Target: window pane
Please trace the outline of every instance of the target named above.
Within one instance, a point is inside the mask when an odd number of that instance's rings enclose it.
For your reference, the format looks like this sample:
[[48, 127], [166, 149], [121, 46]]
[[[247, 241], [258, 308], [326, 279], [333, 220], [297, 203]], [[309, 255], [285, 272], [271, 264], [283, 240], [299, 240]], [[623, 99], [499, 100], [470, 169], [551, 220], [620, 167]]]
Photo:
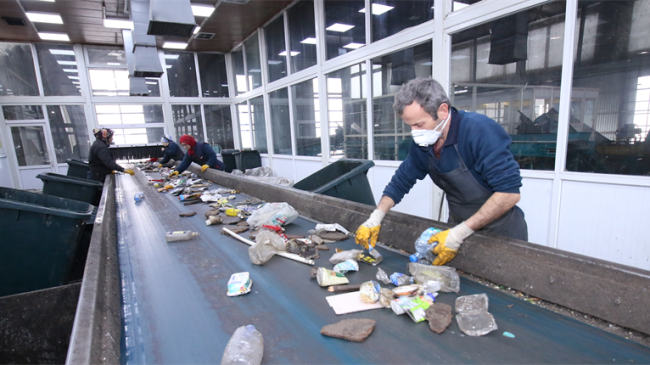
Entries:
[[265, 28], [265, 32], [267, 55], [268, 72], [269, 82], [274, 81], [286, 76], [286, 53], [284, 27], [284, 17], [280, 16]]
[[327, 60], [357, 49], [365, 45], [365, 14], [359, 11], [365, 7], [365, 0], [350, 0], [346, 1], [334, 0], [324, 0], [325, 12], [326, 50]]
[[251, 116], [253, 137], [254, 143], [254, 148], [261, 153], [268, 153], [267, 145], [266, 132], [265, 118], [263, 98], [262, 96], [250, 100], [250, 110]]
[[452, 74], [453, 91], [450, 100], [456, 109], [485, 114], [501, 125], [512, 138], [511, 151], [522, 169], [554, 170], [559, 106], [565, 6], [564, 1], [557, 1], [543, 6], [522, 11], [467, 30], [452, 36]]
[[45, 96], [77, 96], [81, 95], [78, 65], [76, 59], [72, 46], [68, 45], [58, 45], [42, 43], [35, 43], [39, 64], [40, 70]]
[[111, 49], [90, 47], [86, 47], [87, 55], [88, 53], [89, 66], [121, 66], [126, 68], [126, 62], [125, 51], [122, 49]]
[[[92, 92], [94, 96], [129, 96], [129, 75], [127, 69], [89, 69], [90, 85], [91, 83]], [[149, 92], [149, 96], [160, 96], [159, 78], [145, 78]]]
[[245, 73], [244, 60], [242, 48], [231, 53], [232, 56], [233, 72], [235, 76], [235, 87], [237, 95], [247, 92], [247, 85]]
[[306, 156], [321, 156], [321, 132], [319, 108], [318, 79], [313, 79], [291, 86], [293, 105], [294, 129], [297, 146], [297, 155]]
[[189, 52], [165, 52], [166, 72], [169, 84], [170, 92], [170, 96], [177, 97], [198, 97], [198, 88], [196, 76], [196, 72], [194, 58], [194, 54]]
[[397, 33], [404, 29], [420, 24], [433, 19], [433, 0], [372, 0], [372, 5], [371, 9], [372, 17], [372, 40], [376, 41]]
[[650, 61], [650, 31], [647, 16], [650, 12], [650, 2], [644, 0], [607, 2], [579, 1], [576, 27], [574, 52], [575, 58], [573, 78], [566, 166], [567, 171], [650, 176]]
[[175, 132], [177, 138], [185, 134], [191, 135], [196, 139], [200, 141], [204, 141], [204, 135], [200, 105], [172, 105], [172, 110]]
[[0, 96], [38, 96], [39, 92], [37, 84], [30, 44], [0, 43]]
[[258, 87], [262, 87], [262, 82], [260, 60], [259, 44], [257, 32], [245, 42], [244, 42], [246, 54], [246, 61], [248, 74], [249, 90], [252, 90]]
[[290, 54], [292, 63], [291, 68], [292, 73], [305, 69], [312, 66], [316, 65], [317, 61], [315, 28], [314, 9], [314, 4], [313, 0], [302, 0], [287, 10], [287, 14], [291, 53]]
[[330, 156], [348, 158], [364, 159], [368, 158], [367, 141], [367, 95], [365, 86], [366, 78], [365, 62], [328, 74], [327, 78], [328, 114], [330, 149]]
[[222, 149], [234, 149], [234, 142], [232, 124], [232, 120], [230, 106], [226, 105], [205, 105], [204, 109], [206, 121], [207, 135], [207, 141], [216, 151], [220, 151]]
[[95, 105], [95, 109], [97, 116], [98, 125], [140, 124], [164, 123], [164, 117], [161, 105], [136, 105], [128, 104], [126, 105]]
[[43, 120], [44, 118], [42, 107], [38, 105], [26, 106], [4, 106], [2, 107], [5, 120]]
[[454, 0], [452, 3], [452, 11], [457, 11], [479, 2], [480, 0]]
[[56, 155], [58, 163], [65, 163], [67, 159], [88, 160], [90, 141], [88, 133], [88, 129], [85, 116], [84, 107], [79, 105], [72, 105], [70, 106], [47, 106], [47, 111]]
[[158, 144], [164, 133], [164, 128], [160, 127], [151, 127], [149, 128], [140, 128], [118, 129], [113, 129], [114, 133], [113, 141], [117, 146], [126, 145]]
[[403, 84], [417, 77], [430, 77], [432, 73], [432, 48], [431, 41], [417, 46], [373, 59], [372, 66], [373, 125], [374, 160], [404, 160], [407, 154], [411, 140], [410, 129], [393, 110], [394, 97]]
[[202, 92], [203, 97], [229, 97], [225, 58], [225, 55], [219, 54], [197, 53], [201, 83]]
[[44, 135], [43, 127], [37, 126], [31, 126], [29, 127], [11, 127], [12, 137], [19, 165], [20, 166], [33, 166], [48, 165], [50, 162]]
[[243, 149], [252, 149], [252, 135], [248, 104], [245, 102], [236, 105], [238, 116], [240, 131], [241, 141], [241, 145]]
[[271, 118], [273, 145], [275, 154], [292, 155], [292, 148], [291, 131], [289, 107], [288, 90], [285, 88], [270, 93], [269, 95]]

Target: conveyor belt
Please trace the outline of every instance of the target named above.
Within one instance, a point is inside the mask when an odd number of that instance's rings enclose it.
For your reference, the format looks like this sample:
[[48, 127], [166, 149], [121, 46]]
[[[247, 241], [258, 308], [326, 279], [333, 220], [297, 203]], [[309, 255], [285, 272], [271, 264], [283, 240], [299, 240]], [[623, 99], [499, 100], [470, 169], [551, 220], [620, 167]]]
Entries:
[[[437, 301], [453, 305], [459, 295], [487, 293], [490, 301], [489, 309], [500, 329], [482, 337], [465, 336], [454, 321], [441, 336], [433, 333], [426, 322], [417, 324], [405, 315], [396, 316], [389, 308], [336, 316], [325, 300], [330, 293], [309, 278], [310, 266], [276, 256], [263, 266], [251, 265], [247, 252], [249, 246], [220, 233], [222, 226], [205, 226], [204, 212], [209, 208], [204, 204], [183, 206], [175, 196], [159, 193], [134, 178], [124, 175], [117, 178], [117, 201], [119, 252], [122, 280], [125, 336], [122, 340], [125, 347], [123, 362], [129, 364], [158, 363], [219, 363], [228, 339], [237, 327], [251, 323], [263, 334], [265, 347], [263, 363], [513, 363], [650, 363], [650, 349], [633, 342], [544, 309], [468, 280], [462, 280], [460, 293], [440, 293]], [[349, 318], [369, 318], [377, 321], [375, 332], [363, 343], [354, 343], [320, 335], [320, 327]], [[240, 297], [226, 297], [226, 285], [231, 273], [249, 271], [254, 283], [251, 293]], [[380, 265], [387, 273], [406, 272], [407, 257], [383, 250], [384, 262]], [[164, 233], [173, 230], [199, 231], [202, 236], [189, 241], [166, 243]], [[335, 247], [350, 249], [355, 247], [353, 239], [330, 245], [331, 251], [322, 252], [315, 266], [331, 267], [328, 261]], [[347, 274], [352, 284], [374, 279], [377, 269], [361, 264], [360, 272]], [[303, 233], [314, 227], [314, 222], [300, 218], [287, 227], [287, 233]], [[145, 200], [135, 204], [133, 197], [137, 191], [145, 191]], [[198, 212], [193, 218], [179, 218], [178, 212]], [[504, 330], [515, 334], [515, 338], [503, 337]], [[246, 197], [238, 193], [237, 201]]]

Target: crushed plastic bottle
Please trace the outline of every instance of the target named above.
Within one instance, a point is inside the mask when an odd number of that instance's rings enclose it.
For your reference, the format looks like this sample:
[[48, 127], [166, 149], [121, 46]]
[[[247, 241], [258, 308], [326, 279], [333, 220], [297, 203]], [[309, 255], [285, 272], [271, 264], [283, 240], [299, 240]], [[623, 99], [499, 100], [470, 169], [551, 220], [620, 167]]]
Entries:
[[456, 318], [458, 324], [461, 331], [470, 336], [482, 336], [498, 329], [497, 325], [492, 314], [488, 312], [488, 298], [486, 294], [477, 294], [475, 295], [461, 296], [456, 299], [455, 305], [455, 309], [457, 313]]
[[184, 241], [190, 240], [194, 237], [197, 237], [201, 235], [197, 232], [187, 231], [172, 231], [166, 233], [166, 238], [167, 242]]
[[434, 259], [435, 259], [435, 255], [431, 251], [436, 247], [437, 243], [428, 244], [428, 242], [431, 237], [441, 231], [433, 227], [431, 227], [424, 230], [415, 243], [415, 248], [416, 252], [412, 255], [409, 258], [411, 262], [418, 262], [424, 264], [431, 264]]
[[144, 194], [143, 192], [139, 192], [135, 194], [134, 197], [135, 202], [141, 202], [144, 198]]
[[237, 328], [227, 345], [222, 358], [221, 365], [233, 365], [237, 364], [256, 365], [261, 364], [264, 347], [263, 338], [260, 332], [252, 325], [248, 325]]

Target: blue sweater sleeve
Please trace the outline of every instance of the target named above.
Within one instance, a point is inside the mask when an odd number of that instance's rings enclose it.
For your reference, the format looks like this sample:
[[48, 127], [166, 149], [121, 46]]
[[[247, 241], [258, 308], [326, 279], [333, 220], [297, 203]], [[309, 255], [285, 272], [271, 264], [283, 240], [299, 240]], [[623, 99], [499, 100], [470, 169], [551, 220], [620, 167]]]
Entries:
[[192, 158], [189, 154], [185, 154], [185, 156], [180, 164], [176, 169], [179, 173], [179, 174], [184, 172], [190, 166], [192, 162]]
[[164, 149], [164, 156], [162, 160], [161, 159], [160, 164], [165, 164], [169, 162], [171, 158], [170, 154], [169, 147]]
[[203, 147], [203, 153], [208, 156], [208, 160], [206, 164], [211, 168], [215, 168], [217, 166], [217, 162], [218, 160], [216, 154], [210, 145], [206, 143], [204, 143], [202, 149]]
[[389, 183], [383, 192], [383, 196], [389, 197], [397, 204], [401, 201], [404, 195], [408, 193], [418, 180], [424, 179], [428, 173], [428, 157], [425, 151], [423, 151], [413, 142], [411, 142], [409, 153], [407, 157], [397, 170]]

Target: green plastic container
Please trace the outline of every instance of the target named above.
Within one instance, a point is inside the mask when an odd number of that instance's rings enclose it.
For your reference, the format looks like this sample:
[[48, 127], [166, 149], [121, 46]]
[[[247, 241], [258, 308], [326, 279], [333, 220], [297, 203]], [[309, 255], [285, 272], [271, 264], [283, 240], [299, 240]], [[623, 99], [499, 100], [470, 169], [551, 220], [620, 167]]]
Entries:
[[367, 173], [370, 168], [374, 166], [374, 161], [362, 160], [342, 159], [327, 166], [293, 185], [293, 187], [297, 189], [325, 195], [369, 205], [377, 206], [369, 183], [367, 177]]
[[103, 184], [100, 182], [83, 178], [79, 178], [52, 173], [38, 174], [37, 177], [43, 181], [43, 194], [51, 195], [68, 199], [77, 200], [97, 206], [100, 202]]
[[237, 169], [244, 171], [250, 169], [256, 168], [262, 166], [261, 159], [259, 151], [255, 150], [243, 150], [236, 155], [236, 161]]
[[0, 296], [22, 293], [66, 284], [85, 225], [92, 215], [93, 205], [81, 202], [47, 195], [0, 187], [0, 259]]
[[237, 169], [237, 156], [239, 155], [240, 151], [235, 149], [225, 149], [227, 150], [222, 150], [221, 153], [223, 160], [224, 164], [226, 165], [225, 172], [229, 173], [236, 169]]
[[66, 162], [68, 164], [67, 177], [76, 177], [80, 178], [87, 179], [87, 174], [89, 171], [89, 164], [86, 162], [74, 159], [67, 159]]

